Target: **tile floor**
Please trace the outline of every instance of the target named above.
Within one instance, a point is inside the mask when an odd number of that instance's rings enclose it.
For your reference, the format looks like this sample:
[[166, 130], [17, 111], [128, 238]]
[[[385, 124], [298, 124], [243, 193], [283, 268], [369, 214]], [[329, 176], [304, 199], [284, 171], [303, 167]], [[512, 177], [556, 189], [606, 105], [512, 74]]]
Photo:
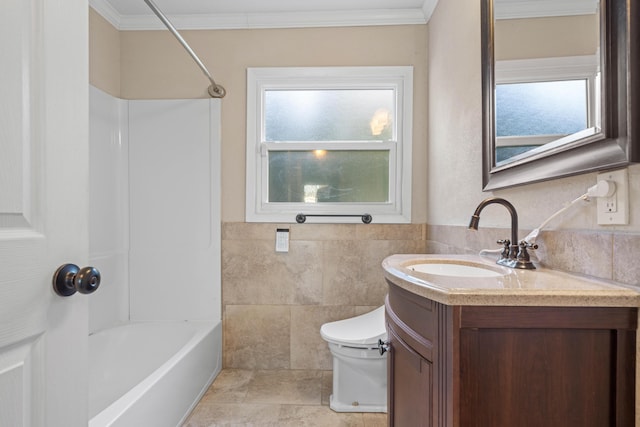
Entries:
[[387, 427], [387, 415], [382, 413], [337, 413], [331, 410], [328, 405], [331, 392], [332, 371], [304, 370], [249, 370], [227, 369], [221, 372], [182, 427], [252, 426], [294, 427]]

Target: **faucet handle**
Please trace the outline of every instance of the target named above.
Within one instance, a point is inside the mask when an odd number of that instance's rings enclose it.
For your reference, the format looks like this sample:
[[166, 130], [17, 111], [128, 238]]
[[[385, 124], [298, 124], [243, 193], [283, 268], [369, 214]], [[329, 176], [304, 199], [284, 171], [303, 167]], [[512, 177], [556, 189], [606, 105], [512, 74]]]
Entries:
[[509, 239], [501, 239], [495, 243], [503, 245], [503, 249], [501, 253], [501, 258], [504, 259], [508, 259], [510, 255], [510, 247], [511, 243]]
[[523, 261], [528, 262], [530, 261], [530, 257], [527, 251], [527, 249], [532, 249], [534, 250], [538, 248], [538, 245], [529, 243], [524, 240], [523, 240], [519, 242], [519, 250], [517, 256], [518, 261]]
[[538, 246], [534, 244], [530, 244], [523, 240], [517, 244], [511, 245], [511, 240], [505, 239], [496, 241], [498, 244], [502, 244], [504, 247], [501, 253], [501, 257], [497, 262], [497, 263], [511, 268], [532, 270], [536, 268], [531, 260], [526, 248], [537, 249]]

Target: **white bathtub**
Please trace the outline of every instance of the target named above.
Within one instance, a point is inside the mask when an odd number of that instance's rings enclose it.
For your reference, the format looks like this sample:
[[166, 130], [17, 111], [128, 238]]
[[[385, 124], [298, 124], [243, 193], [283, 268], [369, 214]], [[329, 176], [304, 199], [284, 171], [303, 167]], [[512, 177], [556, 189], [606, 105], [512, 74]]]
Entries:
[[173, 427], [180, 426], [221, 369], [221, 323], [190, 321], [185, 322], [134, 322], [92, 334], [89, 338], [89, 427], [121, 426], [126, 427]]

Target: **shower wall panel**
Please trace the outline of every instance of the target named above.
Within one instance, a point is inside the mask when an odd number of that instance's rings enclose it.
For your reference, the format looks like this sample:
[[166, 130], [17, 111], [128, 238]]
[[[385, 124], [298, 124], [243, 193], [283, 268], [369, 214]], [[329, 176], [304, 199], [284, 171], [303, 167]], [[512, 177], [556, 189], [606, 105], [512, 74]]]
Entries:
[[90, 310], [89, 325], [90, 333], [129, 320], [128, 247], [128, 150], [127, 124], [127, 103], [90, 86], [90, 140], [89, 145], [90, 159], [90, 192], [89, 196], [90, 210], [89, 226], [90, 244], [90, 263], [101, 271], [103, 282], [98, 291], [88, 297]]
[[220, 320], [220, 247], [219, 158], [220, 100], [195, 99], [190, 100], [159, 100], [129, 101], [129, 135], [130, 247], [130, 294], [131, 320]]

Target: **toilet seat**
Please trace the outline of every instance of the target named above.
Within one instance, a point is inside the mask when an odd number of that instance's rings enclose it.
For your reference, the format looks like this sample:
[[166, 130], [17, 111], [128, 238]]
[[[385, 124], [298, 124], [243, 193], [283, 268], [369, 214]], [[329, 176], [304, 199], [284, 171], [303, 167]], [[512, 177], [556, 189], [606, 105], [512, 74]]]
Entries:
[[348, 346], [357, 347], [377, 345], [379, 339], [386, 338], [387, 334], [385, 327], [385, 312], [384, 305], [372, 311], [355, 317], [323, 324], [320, 330], [322, 338], [328, 342], [344, 346]]

